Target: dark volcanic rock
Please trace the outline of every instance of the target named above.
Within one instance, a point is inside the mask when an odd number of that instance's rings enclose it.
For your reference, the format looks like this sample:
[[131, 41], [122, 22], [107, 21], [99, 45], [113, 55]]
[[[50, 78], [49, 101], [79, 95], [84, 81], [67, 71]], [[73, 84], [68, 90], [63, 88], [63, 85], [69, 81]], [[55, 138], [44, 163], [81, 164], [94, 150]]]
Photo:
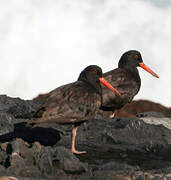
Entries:
[[0, 112], [6, 112], [13, 115], [16, 118], [31, 118], [36, 109], [39, 107], [40, 103], [36, 102], [32, 103], [34, 102], [31, 100], [26, 100], [26, 101], [19, 98], [12, 98], [5, 95], [1, 95], [0, 98]]
[[0, 136], [14, 131], [14, 127], [12, 121], [16, 120], [15, 119], [14, 117], [6, 113], [2, 112], [0, 112]]
[[[96, 120], [89, 121], [87, 124], [86, 131], [82, 131], [85, 135], [86, 140], [84, 144], [84, 149], [88, 149], [88, 153], [84, 157], [85, 158], [91, 160], [91, 159], [99, 165], [98, 162], [103, 164], [110, 161], [117, 161], [126, 162], [130, 165], [135, 165], [142, 169], [147, 169], [151, 166], [156, 166], [152, 168], [160, 168], [164, 165], [160, 163], [158, 164], [155, 162], [168, 161], [169, 164], [165, 166], [171, 165], [169, 161], [171, 160], [171, 134], [170, 130], [161, 125], [157, 126], [144, 123], [143, 121], [136, 118], [132, 119], [117, 118], [113, 119], [105, 119], [100, 121]], [[83, 156], [80, 156], [81, 160]]]
[[58, 168], [61, 169], [60, 172], [63, 171], [70, 174], [79, 174], [86, 171], [87, 169], [87, 164], [80, 162], [78, 158], [74, 155], [73, 154], [70, 150], [63, 147], [59, 147], [59, 146], [55, 148], [47, 147], [42, 150], [42, 151], [37, 154], [36, 153], [35, 161], [37, 162], [39, 169], [40, 167], [41, 172], [48, 176], [51, 174], [56, 174]]
[[63, 180], [87, 180], [91, 179], [96, 180], [130, 179], [169, 179], [171, 171], [171, 119], [164, 117], [161, 112], [156, 113], [153, 108], [146, 112], [138, 114], [136, 118], [126, 118], [116, 117], [112, 119], [103, 117], [99, 114], [95, 119], [90, 120], [79, 127], [76, 139], [76, 145], [78, 150], [86, 150], [88, 154], [78, 155], [74, 155], [71, 151], [71, 135], [72, 125], [46, 124], [42, 124], [32, 128], [27, 125], [28, 118], [30, 118], [39, 106], [39, 103], [32, 101], [25, 101], [18, 98], [12, 98], [5, 96], [0, 96], [0, 172], [0, 176], [12, 176], [22, 180], [47, 179], [54, 180], [58, 179]]

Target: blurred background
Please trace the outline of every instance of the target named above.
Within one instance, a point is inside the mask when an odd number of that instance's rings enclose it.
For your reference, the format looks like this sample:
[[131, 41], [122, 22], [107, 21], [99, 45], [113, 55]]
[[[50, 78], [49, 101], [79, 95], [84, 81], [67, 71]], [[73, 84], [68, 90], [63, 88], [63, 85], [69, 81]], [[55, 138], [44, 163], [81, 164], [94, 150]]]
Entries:
[[147, 99], [167, 106], [171, 106], [171, 84], [170, 86], [171, 52], [171, 0], [121, 0], [117, 1], [111, 0], [18, 0], [0, 0], [0, 94], [6, 94], [12, 97], [19, 97], [25, 99], [31, 99], [42, 93], [46, 93], [59, 86], [77, 80], [79, 74], [87, 65], [94, 64], [101, 66], [104, 72], [111, 70], [117, 67], [118, 61], [121, 55], [126, 51], [135, 49], [141, 52], [145, 64], [160, 76], [160, 79], [155, 78], [145, 71], [139, 68], [142, 83], [140, 91], [135, 99]]

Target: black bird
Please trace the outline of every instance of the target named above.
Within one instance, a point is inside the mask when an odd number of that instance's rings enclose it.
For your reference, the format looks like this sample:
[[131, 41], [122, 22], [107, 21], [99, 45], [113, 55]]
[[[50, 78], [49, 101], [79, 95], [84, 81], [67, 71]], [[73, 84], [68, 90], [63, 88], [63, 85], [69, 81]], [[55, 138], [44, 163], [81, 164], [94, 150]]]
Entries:
[[115, 69], [110, 71], [103, 74], [103, 77], [113, 86], [118, 90], [121, 96], [118, 96], [104, 88], [102, 88], [103, 103], [100, 109], [104, 111], [112, 111], [113, 113], [113, 118], [115, 110], [121, 109], [126, 104], [131, 102], [136, 94], [139, 92], [141, 85], [141, 81], [137, 67], [141, 67], [142, 68], [156, 77], [158, 78], [160, 77], [156, 74], [149, 68], [144, 64], [141, 56], [140, 52], [139, 52], [135, 50], [131, 50], [126, 52], [121, 56], [121, 57], [118, 64], [118, 68]]
[[97, 113], [101, 105], [102, 99], [102, 94], [101, 83], [116, 93], [119, 94], [110, 84], [106, 82], [102, 76], [102, 72], [101, 68], [95, 65], [91, 65], [86, 68], [81, 72], [77, 81], [76, 82], [61, 86], [50, 92], [46, 100], [35, 114], [33, 119], [29, 123], [33, 125], [38, 123], [59, 123], [64, 124], [73, 123], [74, 127], [72, 131], [72, 152], [78, 154], [86, 153], [86, 151], [77, 151], [75, 148], [75, 139], [78, 126], [82, 123], [94, 117]]

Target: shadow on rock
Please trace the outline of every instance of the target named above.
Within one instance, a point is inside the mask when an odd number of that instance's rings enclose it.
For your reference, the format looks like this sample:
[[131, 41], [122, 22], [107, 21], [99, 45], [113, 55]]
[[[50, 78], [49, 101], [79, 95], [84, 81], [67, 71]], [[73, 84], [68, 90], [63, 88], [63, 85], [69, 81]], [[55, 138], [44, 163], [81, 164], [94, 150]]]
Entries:
[[10, 133], [3, 135], [0, 136], [0, 141], [1, 143], [10, 141], [14, 139], [15, 138], [20, 138], [30, 143], [36, 142], [36, 141], [45, 146], [52, 146], [57, 143], [60, 139], [60, 136], [61, 132], [57, 130], [50, 128], [37, 127], [33, 128], [32, 127], [28, 127], [25, 122], [22, 123], [14, 124], [14, 131]]

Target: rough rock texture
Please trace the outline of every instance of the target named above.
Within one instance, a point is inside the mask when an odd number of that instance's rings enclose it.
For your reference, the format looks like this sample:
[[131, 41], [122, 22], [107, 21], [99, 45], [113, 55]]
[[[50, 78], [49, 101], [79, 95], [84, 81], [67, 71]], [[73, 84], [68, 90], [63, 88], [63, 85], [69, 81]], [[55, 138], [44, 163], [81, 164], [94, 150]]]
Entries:
[[37, 107], [38, 108], [40, 104], [38, 101], [34, 103], [30, 100], [26, 100], [26, 101], [19, 98], [14, 98], [8, 97], [5, 95], [1, 95], [0, 98], [0, 112], [2, 112], [7, 113], [12, 115], [16, 118], [21, 118], [19, 117], [23, 118], [23, 119], [32, 117], [32, 116], [34, 113]]
[[82, 150], [86, 150], [88, 154], [80, 155], [75, 155], [70, 151], [71, 143], [71, 135], [72, 125], [45, 124], [32, 128], [26, 124], [29, 121], [33, 114], [39, 106], [39, 103], [35, 101], [25, 101], [18, 98], [11, 98], [4, 95], [0, 97], [0, 180], [14, 179], [31, 180], [43, 180], [47, 179], [54, 180], [58, 179], [63, 180], [104, 180], [123, 179], [127, 180], [132, 179], [137, 180], [150, 179], [158, 180], [171, 179], [171, 118], [166, 118], [163, 112], [156, 113], [153, 109], [149, 109], [150, 113], [141, 111], [136, 117], [126, 118], [116, 117], [112, 119], [102, 117], [100, 114], [95, 118], [83, 124], [78, 128], [78, 132], [76, 140], [77, 149]]

